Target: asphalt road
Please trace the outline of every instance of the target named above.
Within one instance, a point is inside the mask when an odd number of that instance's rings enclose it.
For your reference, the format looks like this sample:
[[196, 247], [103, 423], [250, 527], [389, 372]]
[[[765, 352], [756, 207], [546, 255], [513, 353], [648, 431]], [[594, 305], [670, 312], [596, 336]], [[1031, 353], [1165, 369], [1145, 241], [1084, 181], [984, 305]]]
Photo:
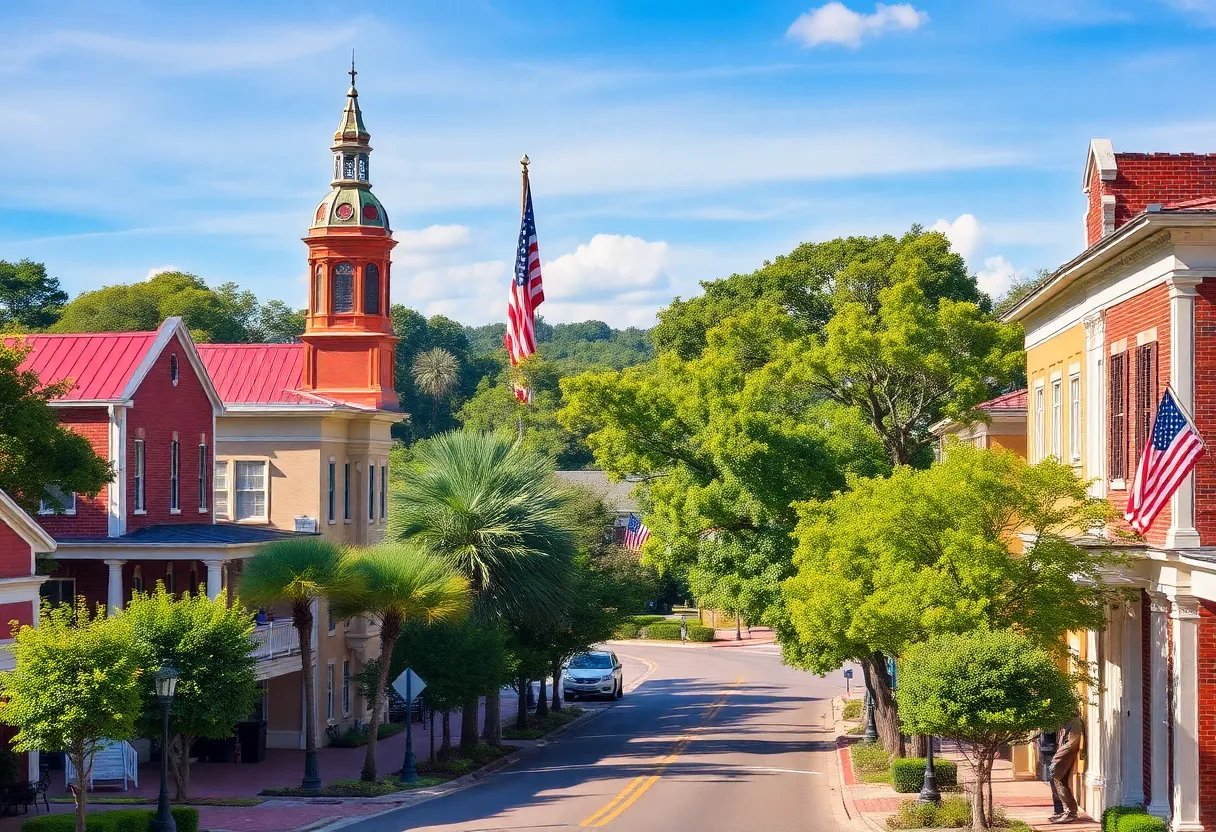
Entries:
[[498, 830], [573, 830], [609, 827], [624, 832], [668, 832], [677, 828], [707, 832], [810, 832], [836, 829], [844, 821], [837, 790], [829, 699], [844, 689], [838, 679], [822, 679], [783, 667], [774, 648], [693, 648], [623, 645], [615, 649], [624, 662], [627, 684], [649, 673], [641, 684], [615, 705], [525, 759], [466, 790], [348, 827], [357, 832], [494, 832]]

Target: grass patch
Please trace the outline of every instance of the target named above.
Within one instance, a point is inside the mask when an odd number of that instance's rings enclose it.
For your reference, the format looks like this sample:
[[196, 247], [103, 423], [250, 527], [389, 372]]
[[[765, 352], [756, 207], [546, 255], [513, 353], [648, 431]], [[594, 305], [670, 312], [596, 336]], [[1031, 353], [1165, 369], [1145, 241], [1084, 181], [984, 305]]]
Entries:
[[854, 770], [857, 774], [877, 772], [883, 772], [889, 776], [890, 755], [878, 742], [864, 742], [853, 744], [850, 748], [850, 753]]
[[445, 782], [448, 778], [433, 776], [420, 776], [419, 780], [410, 784], [403, 784], [395, 777], [387, 777], [375, 782], [366, 782], [358, 779], [336, 780], [324, 786], [320, 792], [306, 792], [297, 787], [266, 789], [260, 793], [266, 796], [297, 797], [313, 796], [332, 797], [375, 797], [437, 785]]
[[510, 727], [504, 726], [503, 731], [503, 738], [509, 740], [536, 740], [579, 717], [585, 710], [570, 706], [565, 706], [561, 711], [555, 712], [550, 711], [546, 716], [538, 721], [533, 715], [529, 715], [527, 728], [520, 730], [512, 723]]
[[859, 720], [862, 715], [862, 709], [863, 703], [861, 699], [849, 699], [844, 704], [841, 717], [845, 720]]
[[856, 725], [846, 729], [846, 734], [853, 735], [860, 735], [864, 733], [864, 726], [860, 725]]
[[880, 771], [875, 771], [861, 772], [855, 773], [859, 782], [872, 784], [881, 783], [891, 783], [892, 780], [890, 770], [884, 770]]

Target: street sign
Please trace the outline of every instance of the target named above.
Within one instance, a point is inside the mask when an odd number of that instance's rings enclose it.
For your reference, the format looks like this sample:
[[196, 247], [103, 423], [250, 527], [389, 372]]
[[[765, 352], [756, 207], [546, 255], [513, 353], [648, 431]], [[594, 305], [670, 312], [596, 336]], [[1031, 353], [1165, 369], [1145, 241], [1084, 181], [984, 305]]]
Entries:
[[407, 667], [392, 683], [392, 687], [405, 701], [407, 705], [412, 704], [413, 700], [423, 692], [427, 685], [412, 669]]
[[852, 668], [846, 668], [844, 671], [844, 678], [849, 679], [854, 678], [854, 672]]

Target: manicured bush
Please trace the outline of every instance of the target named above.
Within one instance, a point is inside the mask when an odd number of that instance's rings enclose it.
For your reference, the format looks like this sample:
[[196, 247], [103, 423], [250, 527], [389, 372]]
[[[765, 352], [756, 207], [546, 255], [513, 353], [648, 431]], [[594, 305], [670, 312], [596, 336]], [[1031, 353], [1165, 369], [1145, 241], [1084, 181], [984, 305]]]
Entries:
[[966, 798], [954, 796], [945, 798], [940, 805], [912, 800], [907, 800], [901, 803], [896, 813], [890, 816], [886, 821], [888, 828], [896, 830], [931, 828], [962, 828], [970, 826], [972, 814], [970, 804]]
[[[896, 792], [905, 793], [918, 793], [923, 788], [924, 780], [925, 758], [909, 757], [893, 759], [890, 765], [893, 787]], [[934, 759], [937, 786], [942, 787], [954, 787], [957, 783], [957, 765], [954, 761]]]
[[1118, 806], [1108, 808], [1103, 814], [1101, 823], [1103, 832], [1165, 832], [1167, 825], [1165, 820], [1148, 814], [1146, 810], [1140, 807], [1126, 807]]
[[681, 636], [681, 626], [676, 622], [660, 622], [646, 626], [643, 630], [643, 637], [648, 639], [667, 640], [680, 640]]
[[[156, 813], [154, 809], [135, 809], [90, 813], [87, 817], [87, 832], [147, 832]], [[21, 832], [75, 832], [75, 813], [53, 815], [45, 815], [27, 820], [21, 825]], [[198, 810], [190, 807], [172, 807], [171, 811], [179, 832], [198, 832], [199, 820]]]
[[614, 639], [635, 639], [639, 637], [641, 631], [641, 627], [638, 623], [628, 621], [620, 623], [614, 632]]
[[696, 642], [706, 642], [713, 641], [715, 636], [715, 630], [710, 627], [698, 624], [689, 624], [687, 630], [688, 640]]
[[655, 623], [666, 621], [666, 617], [662, 615], [636, 615], [631, 618], [632, 622], [640, 626], [644, 626]]
[[844, 704], [842, 712], [842, 718], [846, 720], [859, 720], [862, 715], [863, 700], [858, 698], [847, 700]]

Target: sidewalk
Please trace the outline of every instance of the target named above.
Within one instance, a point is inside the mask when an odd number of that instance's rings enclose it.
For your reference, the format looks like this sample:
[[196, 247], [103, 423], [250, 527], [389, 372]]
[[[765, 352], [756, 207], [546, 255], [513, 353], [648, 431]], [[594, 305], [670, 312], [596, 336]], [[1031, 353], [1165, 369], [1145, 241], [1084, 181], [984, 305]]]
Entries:
[[735, 641], [735, 631], [733, 627], [728, 629], [715, 630], [715, 640], [710, 642], [681, 641], [665, 639], [613, 639], [604, 643], [611, 645], [638, 645], [678, 647], [696, 649], [724, 649], [754, 647], [752, 648], [771, 647], [776, 645], [775, 635], [769, 627], [752, 627], [750, 637], [745, 629], [741, 640]]

